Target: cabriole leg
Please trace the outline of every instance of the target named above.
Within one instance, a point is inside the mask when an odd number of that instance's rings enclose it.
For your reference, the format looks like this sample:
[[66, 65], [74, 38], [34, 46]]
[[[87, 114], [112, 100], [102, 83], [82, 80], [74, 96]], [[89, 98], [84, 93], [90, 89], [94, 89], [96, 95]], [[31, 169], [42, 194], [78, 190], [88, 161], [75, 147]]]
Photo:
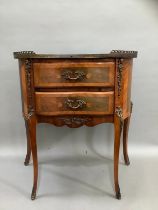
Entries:
[[123, 133], [123, 151], [125, 163], [126, 165], [130, 165], [130, 163], [128, 153], [128, 134], [130, 122], [131, 115], [133, 106], [133, 104], [131, 101], [131, 105], [130, 116], [128, 117], [124, 120]]
[[114, 128], [115, 132], [114, 136], [115, 134], [114, 141], [114, 179], [115, 189], [116, 197], [117, 199], [121, 199], [121, 194], [119, 184], [118, 175], [118, 171], [119, 157], [120, 141], [121, 132], [122, 128], [122, 122], [121, 118], [116, 115], [114, 117]]
[[33, 201], [36, 197], [37, 184], [38, 176], [38, 164], [37, 151], [36, 136], [36, 118], [33, 114], [29, 119], [28, 121], [29, 125], [29, 129], [30, 137], [31, 148], [33, 160], [34, 175], [32, 176], [34, 176], [33, 185], [32, 191], [31, 198]]
[[126, 165], [130, 165], [130, 163], [128, 153], [128, 134], [130, 121], [130, 117], [129, 117], [124, 120], [123, 133], [123, 151], [125, 163]]
[[24, 163], [25, 166], [29, 165], [31, 153], [30, 138], [29, 129], [28, 125], [28, 121], [26, 119], [25, 122], [26, 131], [27, 141], [27, 152]]

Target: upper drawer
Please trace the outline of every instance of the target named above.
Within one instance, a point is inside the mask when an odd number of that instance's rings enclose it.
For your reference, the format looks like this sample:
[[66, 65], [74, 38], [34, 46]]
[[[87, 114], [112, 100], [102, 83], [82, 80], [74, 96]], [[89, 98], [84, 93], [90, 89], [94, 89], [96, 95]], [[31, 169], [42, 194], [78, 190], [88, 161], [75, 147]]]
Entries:
[[93, 86], [98, 87], [96, 86], [102, 87], [102, 86], [106, 87], [110, 87], [114, 86], [114, 75], [115, 63], [112, 61], [105, 62], [105, 61], [76, 61], [71, 60], [67, 61], [59, 61], [37, 62], [33, 63], [34, 75], [34, 83], [35, 87], [45, 87], [49, 88], [54, 87], [62, 87], [67, 86], [71, 87], [71, 86], [75, 87], [84, 86], [89, 86], [87, 87]]

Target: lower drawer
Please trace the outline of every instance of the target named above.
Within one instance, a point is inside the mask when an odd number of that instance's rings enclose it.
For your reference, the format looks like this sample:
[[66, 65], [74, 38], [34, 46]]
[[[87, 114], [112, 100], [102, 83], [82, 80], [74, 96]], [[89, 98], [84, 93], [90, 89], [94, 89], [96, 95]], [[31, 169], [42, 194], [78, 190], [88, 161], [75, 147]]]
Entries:
[[35, 95], [36, 113], [39, 115], [48, 115], [46, 116], [55, 115], [63, 115], [80, 114], [89, 115], [87, 114], [94, 115], [108, 115], [113, 114], [114, 104], [114, 93], [115, 92], [112, 91], [108, 92], [76, 92], [62, 92], [58, 93], [54, 92], [36, 92]]

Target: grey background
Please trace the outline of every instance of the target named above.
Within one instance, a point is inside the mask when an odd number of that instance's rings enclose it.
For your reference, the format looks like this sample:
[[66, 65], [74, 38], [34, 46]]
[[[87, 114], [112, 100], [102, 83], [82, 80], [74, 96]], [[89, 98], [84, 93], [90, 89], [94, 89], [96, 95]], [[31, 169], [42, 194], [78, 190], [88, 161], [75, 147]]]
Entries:
[[[129, 135], [129, 152], [131, 159], [136, 157], [143, 158], [157, 157], [158, 147], [158, 113], [157, 109], [158, 99], [158, 86], [157, 82], [158, 74], [158, 61], [157, 57], [158, 53], [158, 1], [150, 0], [47, 0], [13, 0], [0, 0], [0, 88], [1, 92], [0, 101], [0, 154], [1, 158], [18, 159], [19, 167], [22, 167], [23, 172], [23, 176], [28, 176], [21, 164], [25, 155], [26, 143], [24, 123], [21, 112], [20, 84], [19, 84], [18, 61], [13, 59], [12, 51], [32, 50], [38, 53], [106, 53], [113, 49], [138, 50], [138, 58], [134, 60], [133, 72], [132, 99], [134, 106]], [[113, 154], [113, 128], [112, 124], [103, 124], [92, 128], [84, 127], [77, 129], [64, 128], [59, 128], [49, 125], [39, 125], [37, 133], [38, 139], [39, 158], [46, 158], [46, 162], [53, 163], [53, 158], [59, 163], [57, 160], [65, 161], [60, 166], [70, 163], [74, 160], [73, 165], [82, 165], [86, 158], [90, 158], [90, 162], [93, 166], [94, 158], [108, 159], [112, 160]], [[7, 209], [6, 203], [2, 208]], [[6, 169], [4, 165], [4, 174], [4, 178]], [[90, 209], [90, 207], [86, 206], [85, 209]], [[139, 209], [143, 208], [140, 204]]]

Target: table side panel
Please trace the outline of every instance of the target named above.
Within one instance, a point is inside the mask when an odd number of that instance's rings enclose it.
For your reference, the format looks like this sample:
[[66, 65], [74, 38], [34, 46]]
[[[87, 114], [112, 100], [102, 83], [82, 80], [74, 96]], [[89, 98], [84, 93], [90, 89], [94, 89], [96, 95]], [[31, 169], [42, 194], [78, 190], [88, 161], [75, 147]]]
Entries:
[[133, 59], [125, 59], [123, 65], [123, 89], [122, 87], [123, 97], [122, 101], [123, 105], [123, 115], [125, 119], [127, 117], [130, 116], [131, 110], [131, 87], [132, 77], [132, 73]]

